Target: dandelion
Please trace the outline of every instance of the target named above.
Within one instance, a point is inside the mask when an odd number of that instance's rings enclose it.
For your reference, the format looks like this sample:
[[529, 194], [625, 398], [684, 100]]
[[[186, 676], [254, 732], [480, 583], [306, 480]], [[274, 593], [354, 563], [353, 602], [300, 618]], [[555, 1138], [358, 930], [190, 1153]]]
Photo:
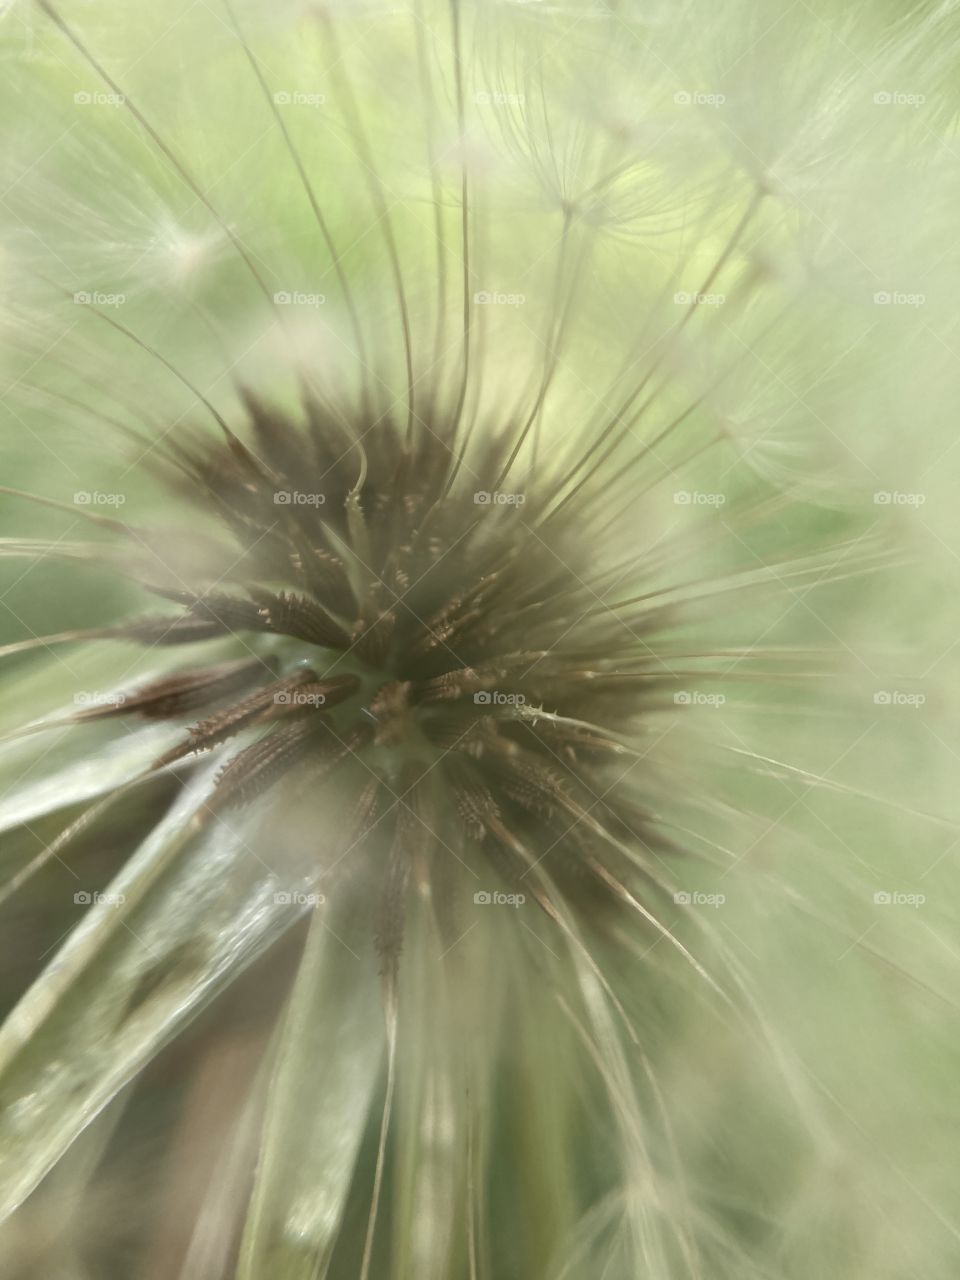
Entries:
[[[920, 397], [952, 364], [949, 227], [955, 6], [918, 4], [908, 13], [687, 5], [212, 3], [166, 10], [40, 1], [0, 9], [9, 79], [0, 268], [6, 424], [4, 666], [0, 875], [6, 1020], [0, 1030], [0, 1214], [15, 1275], [430, 1278], [953, 1276], [958, 1236], [942, 1134], [949, 1101], [953, 844], [932, 670], [950, 665], [951, 624], [918, 646], [910, 623], [946, 588], [948, 395]], [[918, 775], [899, 786], [888, 763], [909, 753]], [[903, 235], [919, 223], [935, 253]]]

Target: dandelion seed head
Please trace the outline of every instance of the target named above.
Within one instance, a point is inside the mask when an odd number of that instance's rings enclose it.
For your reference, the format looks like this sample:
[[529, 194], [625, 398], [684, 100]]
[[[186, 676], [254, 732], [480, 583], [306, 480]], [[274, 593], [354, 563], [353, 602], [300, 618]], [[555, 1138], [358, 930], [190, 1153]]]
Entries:
[[[475, 1277], [783, 1277], [941, 1275], [955, 1239], [935, 1212], [952, 1180], [915, 1153], [932, 1130], [916, 1091], [891, 1118], [890, 1099], [939, 1030], [901, 994], [924, 989], [924, 1011], [950, 991], [950, 826], [926, 770], [911, 795], [902, 753], [921, 762], [950, 730], [943, 700], [920, 702], [899, 661], [875, 654], [878, 634], [910, 646], [925, 623], [924, 593], [950, 552], [954, 267], [950, 7], [919, 4], [906, 21], [879, 2], [846, 15], [826, 5], [501, 3], [301, 3], [107, 7], [47, 0], [18, 11], [2, 106], [30, 105], [3, 158], [3, 412], [11, 443], [0, 550], [11, 696], [0, 743], [0, 905], [24, 991], [0, 1034], [0, 1141], [18, 1152], [0, 1173], [0, 1214], [34, 1196], [15, 1247], [37, 1274], [63, 1264], [56, 1223], [92, 1272], [117, 1239], [147, 1274]], [[904, 929], [897, 878], [922, 863], [931, 911]], [[948, 663], [956, 632], [942, 619], [929, 670]], [[882, 1187], [876, 1151], [902, 1160], [907, 1179]], [[118, 1182], [129, 1188], [130, 1214], [98, 1208]], [[940, 236], [935, 268], [914, 227]], [[919, 545], [923, 573], [898, 568]], [[81, 1228], [60, 1205], [90, 1209]]]

